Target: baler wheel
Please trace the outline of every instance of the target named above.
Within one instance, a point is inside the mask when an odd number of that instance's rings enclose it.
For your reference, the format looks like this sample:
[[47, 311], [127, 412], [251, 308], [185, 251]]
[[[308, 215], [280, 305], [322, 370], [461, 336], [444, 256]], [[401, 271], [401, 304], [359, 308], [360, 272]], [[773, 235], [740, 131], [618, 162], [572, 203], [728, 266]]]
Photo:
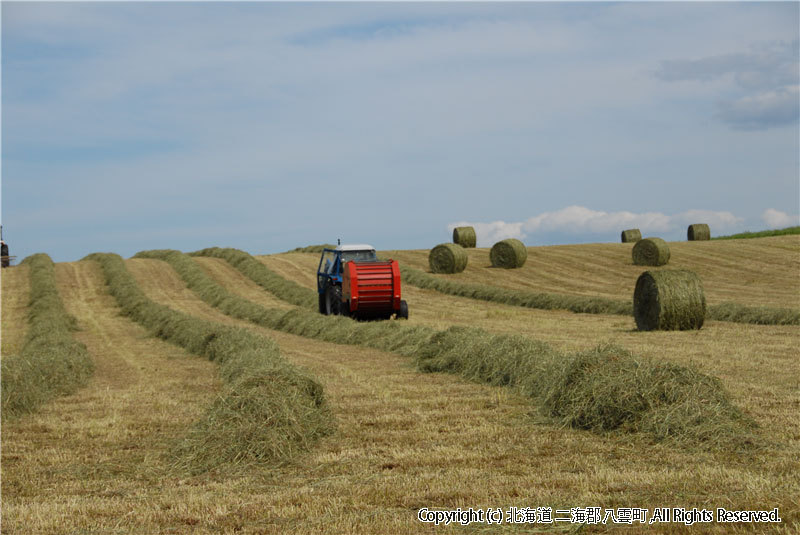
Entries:
[[407, 303], [405, 300], [401, 300], [400, 303], [400, 308], [397, 314], [398, 319], [402, 318], [407, 320], [409, 316], [408, 307]]

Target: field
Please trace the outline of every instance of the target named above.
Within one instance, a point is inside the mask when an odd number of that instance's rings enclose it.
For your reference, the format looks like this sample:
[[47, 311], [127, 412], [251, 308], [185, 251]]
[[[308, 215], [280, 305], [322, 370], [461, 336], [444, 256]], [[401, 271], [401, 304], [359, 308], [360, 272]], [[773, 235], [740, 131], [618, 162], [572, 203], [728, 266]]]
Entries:
[[[471, 381], [455, 373], [423, 373], [414, 358], [414, 350], [380, 350], [363, 343], [340, 344], [291, 333], [273, 318], [304, 317], [302, 310], [266, 290], [220, 257], [192, 256], [190, 262], [222, 289], [252, 305], [250, 317], [203, 298], [162, 254], [125, 259], [124, 266], [148, 300], [193, 318], [239, 329], [278, 346], [281, 359], [320, 384], [335, 428], [295, 456], [256, 461], [234, 460], [206, 470], [187, 469], [176, 452], [217, 401], [230, 395], [224, 364], [207, 359], [163, 339], [164, 329], [145, 327], [120, 310], [99, 260], [91, 259], [54, 265], [56, 284], [67, 312], [78, 320], [74, 338], [85, 345], [96, 366], [90, 382], [76, 392], [47, 401], [32, 412], [2, 421], [2, 532], [11, 534], [224, 533], [423, 533], [440, 532], [521, 533], [797, 533], [800, 529], [800, 325], [757, 325], [709, 319], [700, 331], [638, 332], [630, 314], [578, 314], [564, 310], [541, 310], [453, 296], [404, 283], [403, 294], [410, 307], [409, 322], [389, 327], [439, 331], [455, 327], [484, 329], [488, 336], [514, 334], [544, 342], [561, 356], [609, 345], [622, 346], [640, 359], [686, 366], [717, 378], [734, 405], [757, 424], [751, 445], [739, 449], [712, 447], [623, 430], [595, 431], [564, 425], [543, 414], [535, 399], [518, 389]], [[691, 269], [702, 277], [709, 305], [732, 303], [800, 310], [800, 234], [753, 239], [671, 243], [672, 259], [667, 267]], [[488, 249], [470, 249], [467, 270], [442, 279], [514, 290], [631, 300], [636, 277], [644, 270], [630, 263], [631, 244], [590, 244], [529, 248], [527, 264], [519, 270], [490, 269]], [[621, 524], [515, 523], [436, 526], [418, 521], [419, 509], [551, 507], [554, 512], [574, 508], [682, 508], [780, 511], [780, 524], [688, 523]], [[24, 264], [2, 270], [2, 361], [16, 359], [25, 343], [32, 268]], [[314, 289], [318, 253], [291, 252], [254, 257], [261, 265], [307, 289]], [[427, 272], [427, 250], [380, 252], [407, 267]], [[344, 329], [372, 328], [343, 319], [330, 325]]]

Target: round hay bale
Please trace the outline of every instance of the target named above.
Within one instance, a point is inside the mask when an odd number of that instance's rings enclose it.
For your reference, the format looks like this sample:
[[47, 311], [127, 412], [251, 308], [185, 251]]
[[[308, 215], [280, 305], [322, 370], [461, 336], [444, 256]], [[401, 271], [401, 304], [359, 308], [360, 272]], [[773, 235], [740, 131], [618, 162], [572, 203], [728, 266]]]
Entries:
[[686, 270], [661, 270], [657, 271], [647, 271], [641, 274], [636, 283], [633, 299], [633, 312], [638, 329], [643, 331], [658, 330], [679, 330], [700, 329], [704, 321], [706, 310], [706, 302], [703, 288], [700, 278], [693, 272]]
[[494, 244], [490, 251], [490, 258], [492, 266], [510, 269], [522, 267], [527, 259], [527, 247], [519, 240], [511, 238], [500, 241]]
[[453, 231], [453, 243], [460, 245], [465, 248], [472, 248], [476, 247], [476, 234], [474, 228], [471, 226], [466, 226], [464, 227], [456, 227]]
[[666, 242], [660, 238], [645, 238], [636, 242], [632, 250], [633, 263], [636, 265], [651, 266], [659, 266], [667, 264], [670, 258], [670, 251]]
[[689, 241], [693, 241], [710, 240], [710, 229], [708, 224], [693, 224], [688, 226], [687, 233], [687, 237]]
[[629, 229], [627, 230], [623, 230], [621, 234], [621, 243], [633, 243], [637, 242], [643, 238], [639, 229]]
[[429, 264], [430, 268], [433, 273], [457, 273], [461, 272], [466, 268], [468, 261], [468, 256], [464, 248], [460, 245], [449, 243], [443, 243], [432, 248], [429, 254]]

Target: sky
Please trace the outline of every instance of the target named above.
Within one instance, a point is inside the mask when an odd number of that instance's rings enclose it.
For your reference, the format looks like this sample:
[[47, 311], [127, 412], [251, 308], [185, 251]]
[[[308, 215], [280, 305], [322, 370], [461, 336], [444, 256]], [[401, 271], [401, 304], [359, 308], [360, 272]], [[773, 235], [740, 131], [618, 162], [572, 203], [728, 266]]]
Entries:
[[1, 2], [2, 53], [2, 234], [16, 260], [44, 251], [57, 262], [78, 260], [91, 252], [115, 252], [127, 258], [141, 250], [167, 248], [189, 251], [211, 246], [235, 247], [259, 255], [320, 243], [369, 243], [379, 249], [424, 249], [451, 240], [454, 226], [474, 225], [482, 248], [511, 236], [531, 245], [619, 241], [623, 229], [640, 228], [643, 235], [683, 241], [689, 223], [709, 223], [713, 235], [800, 225], [800, 3], [470, 2], [231, 3]]

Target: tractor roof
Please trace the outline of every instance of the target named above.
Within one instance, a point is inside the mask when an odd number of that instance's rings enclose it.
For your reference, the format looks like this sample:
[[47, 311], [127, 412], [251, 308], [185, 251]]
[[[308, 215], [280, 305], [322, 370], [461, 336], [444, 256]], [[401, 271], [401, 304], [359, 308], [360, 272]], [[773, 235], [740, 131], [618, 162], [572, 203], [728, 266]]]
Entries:
[[338, 245], [335, 250], [340, 251], [370, 251], [375, 250], [373, 246], [366, 244], [349, 244], [345, 245]]

